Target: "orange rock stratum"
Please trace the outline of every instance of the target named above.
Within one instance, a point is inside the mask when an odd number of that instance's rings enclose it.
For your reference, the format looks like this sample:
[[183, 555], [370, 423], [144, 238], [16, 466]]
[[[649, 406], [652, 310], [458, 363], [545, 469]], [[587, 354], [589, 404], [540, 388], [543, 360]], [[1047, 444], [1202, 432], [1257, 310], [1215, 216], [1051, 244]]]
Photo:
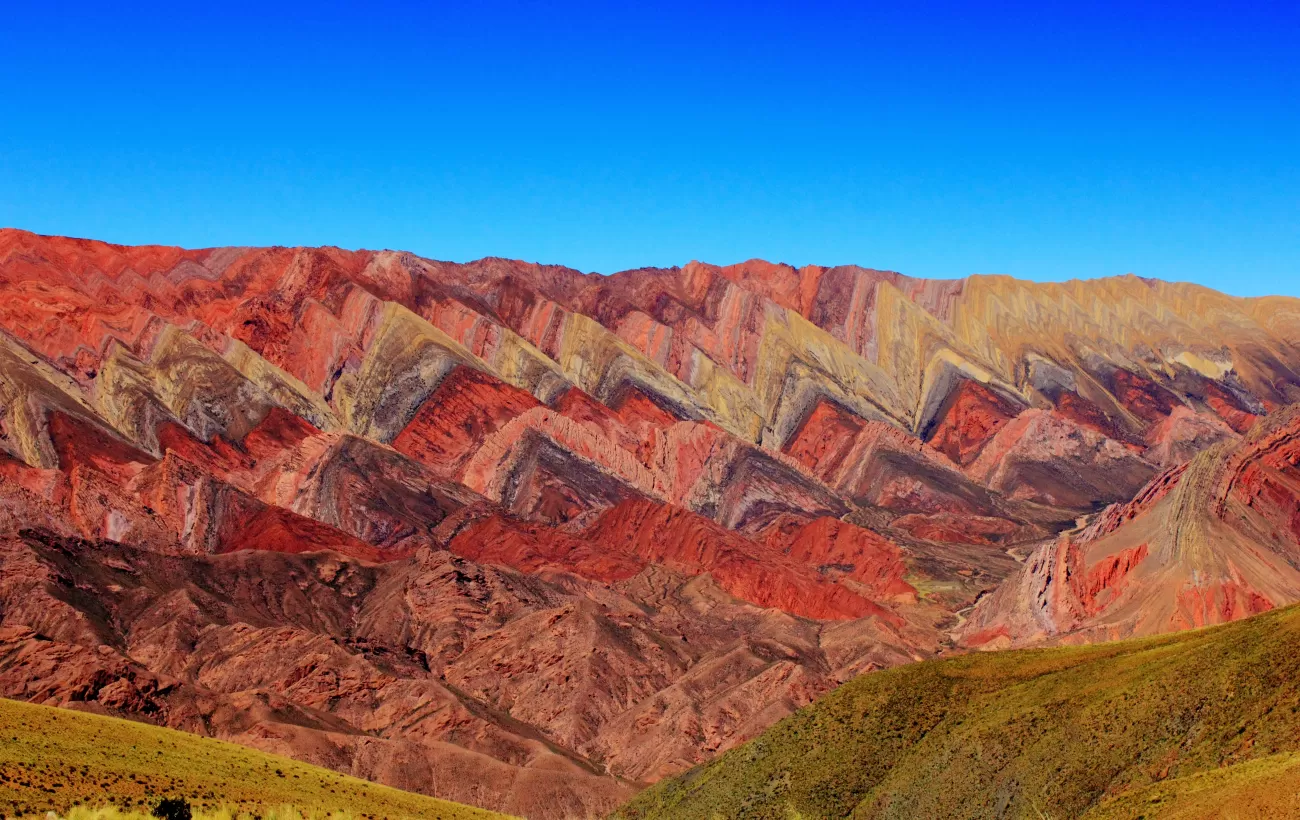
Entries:
[[797, 268], [757, 261], [596, 275], [500, 259], [453, 265], [404, 253], [318, 249], [128, 247], [0, 230], [0, 695], [103, 711], [235, 741], [412, 790], [536, 818], [600, 815], [647, 783], [682, 771], [747, 738], [854, 675], [947, 652], [1123, 637], [1220, 623], [1300, 600], [1300, 353], [1300, 299], [1237, 299], [1199, 287], [1126, 277], [1048, 285], [991, 276], [935, 282], [855, 267]]

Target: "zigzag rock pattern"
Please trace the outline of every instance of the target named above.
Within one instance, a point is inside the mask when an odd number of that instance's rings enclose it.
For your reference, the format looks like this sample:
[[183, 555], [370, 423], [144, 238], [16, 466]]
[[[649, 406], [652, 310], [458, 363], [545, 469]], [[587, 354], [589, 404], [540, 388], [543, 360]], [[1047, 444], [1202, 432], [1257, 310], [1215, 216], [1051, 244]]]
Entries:
[[1232, 298], [1203, 288], [1126, 277], [1048, 285], [988, 276], [936, 282], [854, 267], [701, 264], [600, 275], [500, 259], [453, 265], [403, 253], [320, 249], [127, 247], [1, 230], [0, 251], [0, 695], [93, 708], [227, 738], [430, 794], [540, 818], [603, 814], [643, 784], [681, 771], [751, 736], [850, 676], [954, 649], [1116, 637], [1219, 622], [1300, 599], [1300, 484], [1293, 403], [1300, 400], [1300, 300]]

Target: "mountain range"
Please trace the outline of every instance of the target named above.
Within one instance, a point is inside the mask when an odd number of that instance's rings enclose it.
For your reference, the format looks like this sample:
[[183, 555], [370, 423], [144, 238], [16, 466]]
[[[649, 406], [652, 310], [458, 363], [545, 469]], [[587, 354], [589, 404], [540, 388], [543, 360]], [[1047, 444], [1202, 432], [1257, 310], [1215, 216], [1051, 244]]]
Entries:
[[497, 258], [456, 265], [401, 252], [303, 248], [128, 247], [0, 229], [0, 696], [117, 715], [211, 736], [417, 792], [535, 819], [607, 814], [645, 787], [710, 760], [861, 674], [957, 653], [1140, 637], [1233, 621], [1300, 600], [1300, 302], [1286, 297], [1239, 299], [1197, 286], [1126, 277], [1043, 285], [995, 276], [939, 281], [849, 266], [796, 268], [759, 261], [594, 274]]

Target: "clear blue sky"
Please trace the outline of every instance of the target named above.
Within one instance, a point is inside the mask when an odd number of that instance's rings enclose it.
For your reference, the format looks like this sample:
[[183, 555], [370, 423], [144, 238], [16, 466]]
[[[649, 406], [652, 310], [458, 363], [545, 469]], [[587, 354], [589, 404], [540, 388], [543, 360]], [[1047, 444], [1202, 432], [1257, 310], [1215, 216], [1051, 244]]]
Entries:
[[200, 11], [166, 5], [17, 3], [5, 8], [0, 44], [0, 225], [128, 243], [216, 244], [313, 244], [399, 248], [457, 261], [491, 255], [567, 264], [587, 271], [760, 257], [793, 263], [855, 263], [937, 278], [984, 272], [1052, 280], [1124, 273], [1196, 281], [1238, 294], [1300, 293], [1300, 3], [1150, 4], [1144, 11], [1131, 3], [916, 4], [468, 3], [455, 5], [302, 3], [278, 6], [208, 4]]

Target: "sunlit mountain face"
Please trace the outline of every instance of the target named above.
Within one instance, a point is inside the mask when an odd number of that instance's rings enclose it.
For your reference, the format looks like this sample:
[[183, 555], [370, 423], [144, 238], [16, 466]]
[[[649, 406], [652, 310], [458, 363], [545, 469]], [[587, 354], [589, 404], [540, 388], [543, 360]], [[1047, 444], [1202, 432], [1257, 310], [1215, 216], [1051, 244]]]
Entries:
[[856, 267], [792, 267], [758, 261], [593, 275], [496, 258], [455, 265], [400, 252], [302, 248], [126, 247], [5, 230], [0, 232], [0, 696], [106, 711], [237, 742], [419, 792], [540, 819], [609, 812], [646, 785], [710, 759], [858, 674], [963, 650], [1129, 638], [1234, 620], [1300, 600], [1300, 383], [1300, 299], [1230, 297], [1202, 287], [1125, 277], [1047, 285], [991, 276], [938, 282]]

